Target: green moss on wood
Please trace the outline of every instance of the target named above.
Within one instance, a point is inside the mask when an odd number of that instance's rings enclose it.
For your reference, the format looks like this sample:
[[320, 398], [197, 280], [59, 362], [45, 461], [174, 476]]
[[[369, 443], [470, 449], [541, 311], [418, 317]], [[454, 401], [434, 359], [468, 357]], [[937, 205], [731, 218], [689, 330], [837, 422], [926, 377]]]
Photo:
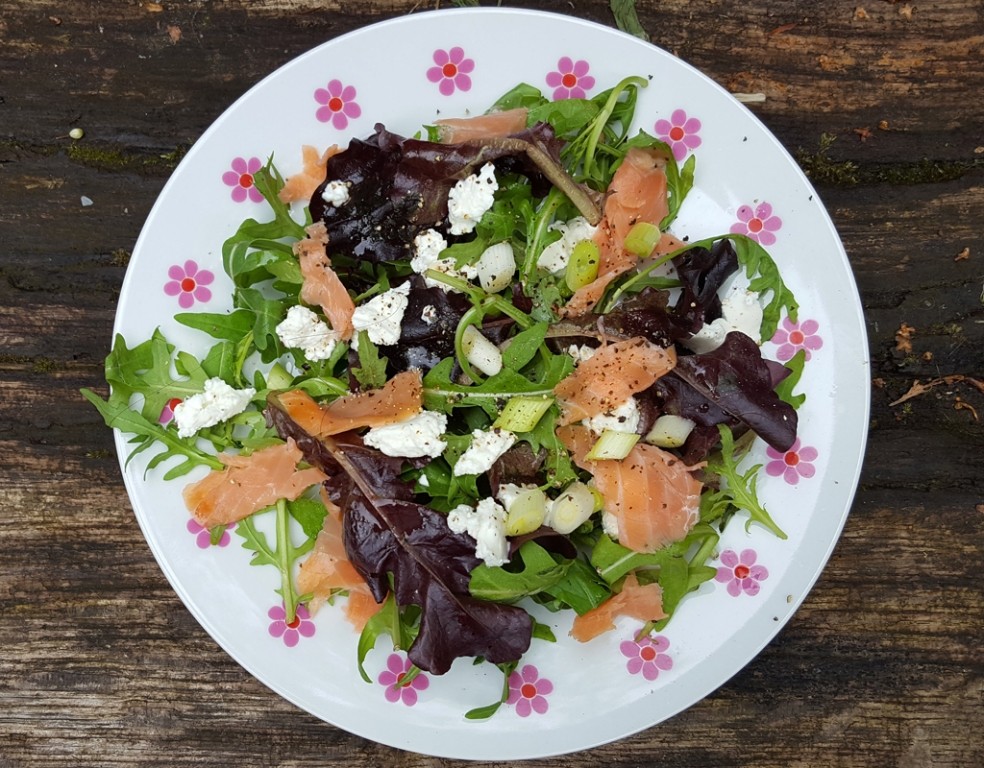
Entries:
[[809, 152], [801, 149], [796, 153], [796, 160], [808, 177], [817, 185], [839, 186], [844, 187], [860, 185], [888, 184], [893, 185], [913, 185], [925, 183], [938, 183], [957, 180], [970, 171], [984, 167], [984, 160], [977, 158], [965, 160], [951, 160], [941, 161], [924, 158], [912, 162], [859, 164], [849, 160], [836, 160], [830, 156], [830, 150], [836, 140], [835, 136], [823, 132], [819, 138], [817, 150]]
[[177, 147], [173, 151], [157, 155], [148, 155], [139, 153], [120, 147], [82, 142], [75, 142], [65, 148], [66, 154], [72, 161], [88, 167], [110, 171], [125, 171], [151, 175], [171, 173], [187, 151], [185, 147]]

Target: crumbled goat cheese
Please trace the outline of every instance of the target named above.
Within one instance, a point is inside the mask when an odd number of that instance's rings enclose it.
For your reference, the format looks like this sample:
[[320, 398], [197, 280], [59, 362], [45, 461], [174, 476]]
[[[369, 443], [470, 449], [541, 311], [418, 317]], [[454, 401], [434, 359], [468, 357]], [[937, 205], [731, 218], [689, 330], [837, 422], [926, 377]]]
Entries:
[[406, 282], [375, 297], [354, 309], [352, 317], [352, 325], [356, 332], [353, 336], [352, 343], [353, 349], [358, 350], [358, 332], [362, 330], [367, 331], [369, 339], [375, 344], [384, 346], [396, 344], [400, 338], [402, 320], [407, 307], [410, 283]]
[[201, 429], [214, 426], [237, 415], [245, 410], [256, 391], [252, 388], [236, 390], [220, 378], [211, 378], [204, 383], [204, 391], [186, 399], [174, 408], [174, 419], [178, 429], [178, 436], [184, 438], [192, 436]]
[[739, 331], [750, 337], [757, 343], [761, 343], [760, 331], [763, 313], [758, 293], [734, 285], [721, 300], [721, 317], [705, 325], [690, 338], [681, 343], [695, 353], [710, 352], [720, 346], [729, 332]]
[[579, 345], [573, 344], [568, 347], [566, 351], [569, 356], [573, 358], [576, 364], [584, 362], [591, 358], [595, 354], [596, 349], [587, 345]]
[[615, 540], [618, 540], [619, 534], [619, 529], [618, 520], [616, 516], [610, 512], [604, 511], [601, 519], [603, 531], [610, 537]]
[[423, 457], [438, 458], [447, 446], [447, 442], [441, 439], [447, 428], [447, 414], [425, 410], [404, 421], [370, 429], [363, 437], [364, 444], [379, 450], [387, 456], [414, 458]]
[[515, 434], [507, 430], [495, 428], [487, 431], [476, 428], [472, 433], [472, 441], [468, 448], [462, 453], [455, 465], [453, 471], [454, 476], [473, 475], [481, 474], [490, 470], [492, 466], [508, 449], [514, 445], [517, 439]]
[[449, 193], [448, 201], [450, 233], [454, 235], [466, 234], [472, 232], [484, 213], [490, 209], [494, 202], [494, 194], [498, 189], [498, 183], [494, 173], [495, 169], [492, 163], [486, 163], [479, 172], [457, 182]]
[[425, 285], [429, 288], [438, 287], [446, 292], [455, 290], [449, 286], [425, 276], [426, 270], [431, 269], [466, 280], [474, 279], [476, 272], [475, 268], [467, 264], [460, 269], [456, 268], [454, 258], [440, 258], [440, 253], [448, 247], [447, 241], [440, 232], [434, 229], [427, 229], [417, 235], [414, 239], [414, 248], [415, 254], [411, 260], [411, 269], [416, 273], [424, 276]]
[[328, 359], [334, 350], [337, 342], [334, 333], [326, 323], [320, 319], [316, 313], [304, 306], [296, 305], [289, 309], [285, 319], [275, 327], [276, 332], [283, 345], [290, 349], [300, 349], [308, 360], [315, 362]]
[[593, 226], [583, 217], [578, 216], [566, 222], [553, 222], [548, 229], [561, 232], [561, 238], [547, 246], [540, 254], [537, 264], [539, 268], [551, 273], [557, 273], [566, 269], [574, 248], [580, 241], [593, 239], [598, 227]]
[[637, 402], [634, 397], [629, 397], [626, 401], [609, 412], [596, 415], [587, 419], [583, 420], [584, 425], [597, 434], [601, 434], [606, 429], [624, 432], [637, 432], [641, 421], [641, 415]]
[[350, 199], [349, 184], [350, 183], [338, 180], [334, 180], [327, 183], [322, 193], [322, 198], [324, 202], [330, 204], [334, 207], [337, 208], [347, 203]]
[[505, 530], [506, 510], [492, 498], [483, 498], [474, 509], [466, 505], [460, 505], [449, 512], [447, 520], [449, 528], [456, 533], [466, 533], [476, 541], [475, 555], [489, 566], [500, 566], [508, 562], [508, 543]]
[[427, 325], [432, 325], [437, 320], [438, 314], [436, 307], [433, 305], [427, 305], [422, 309], [421, 316], [421, 320]]

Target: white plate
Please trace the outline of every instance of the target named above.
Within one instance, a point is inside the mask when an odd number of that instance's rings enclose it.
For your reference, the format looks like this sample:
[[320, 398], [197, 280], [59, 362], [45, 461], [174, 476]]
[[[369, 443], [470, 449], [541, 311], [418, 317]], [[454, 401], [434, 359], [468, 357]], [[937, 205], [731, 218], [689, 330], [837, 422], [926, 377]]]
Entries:
[[[543, 614], [560, 640], [556, 645], [537, 642], [524, 661], [519, 697], [487, 721], [468, 721], [464, 712], [497, 699], [503, 682], [497, 669], [460, 659], [445, 677], [421, 676], [415, 693], [391, 702], [378, 679], [395, 660], [383, 638], [366, 663], [374, 683], [365, 683], [356, 672], [356, 635], [337, 609], [325, 608], [297, 631], [283, 633], [275, 618], [277, 575], [272, 568], [252, 567], [235, 533], [227, 545], [200, 549], [181, 499], [181, 482], [166, 483], [136, 459], [123, 470], [138, 521], [163, 571], [190, 611], [222, 647], [257, 678], [294, 704], [352, 733], [392, 746], [439, 756], [493, 760], [546, 756], [590, 748], [650, 727], [702, 699], [734, 675], [773, 638], [809, 592], [840, 534], [857, 484], [868, 422], [868, 359], [860, 304], [845, 253], [825, 210], [793, 160], [754, 116], [711, 80], [667, 53], [615, 30], [563, 16], [507, 9], [462, 9], [410, 15], [344, 35], [292, 61], [258, 84], [223, 114], [190, 151], [163, 190], [137, 243], [121, 294], [116, 326], [132, 346], [159, 328], [180, 348], [202, 353], [209, 341], [173, 321], [182, 301], [198, 311], [229, 309], [231, 284], [221, 270], [221, 244], [246, 216], [267, 216], [238, 180], [272, 153], [286, 176], [299, 169], [301, 145], [326, 146], [369, 135], [377, 121], [405, 135], [437, 117], [479, 112], [522, 80], [559, 99], [580, 87], [590, 96], [632, 74], [652, 79], [640, 96], [635, 127], [679, 142], [677, 152], [697, 154], [697, 184], [673, 228], [676, 235], [700, 238], [732, 229], [759, 231], [801, 304], [800, 325], [789, 332], [787, 344], [766, 342], [765, 353], [774, 357], [806, 342], [812, 348], [801, 387], [806, 394], [796, 456], [758, 458], [783, 473], [761, 476], [760, 495], [790, 539], [781, 542], [757, 526], [747, 533], [738, 520], [726, 529], [715, 564], [721, 575], [689, 596], [665, 631], [648, 647], [631, 643], [639, 623], [621, 620], [617, 629], [584, 646], [568, 638], [569, 619]], [[126, 454], [125, 437], [116, 436], [121, 456]]]

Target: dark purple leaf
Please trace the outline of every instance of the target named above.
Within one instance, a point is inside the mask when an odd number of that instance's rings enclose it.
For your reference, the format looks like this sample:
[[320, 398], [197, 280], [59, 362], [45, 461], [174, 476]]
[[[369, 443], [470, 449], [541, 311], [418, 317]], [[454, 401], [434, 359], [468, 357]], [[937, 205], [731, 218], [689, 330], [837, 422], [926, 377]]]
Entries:
[[721, 302], [718, 292], [726, 279], [738, 270], [738, 257], [730, 240], [721, 239], [710, 248], [696, 247], [684, 252], [672, 260], [682, 285], [681, 295], [672, 309], [677, 325], [688, 326], [690, 335], [700, 330], [703, 325], [721, 316]]
[[[403, 137], [386, 130], [382, 124], [377, 124], [374, 133], [366, 139], [353, 139], [346, 150], [328, 158], [326, 182], [317, 188], [310, 201], [310, 211], [314, 221], [323, 220], [327, 227], [331, 257], [341, 254], [374, 262], [386, 262], [410, 258], [409, 249], [415, 234], [424, 228], [440, 226], [447, 216], [447, 196], [454, 184], [479, 169], [484, 163], [511, 156], [507, 167], [522, 167], [534, 179], [539, 172], [525, 157], [524, 147], [534, 145], [556, 161], [560, 145], [548, 123], [543, 123], [504, 139], [492, 139], [454, 144], [443, 144]], [[338, 207], [324, 203], [322, 193], [329, 180], [349, 183], [349, 201]]]
[[795, 441], [797, 425], [797, 411], [778, 397], [774, 391], [770, 369], [762, 357], [758, 346], [751, 338], [739, 332], [732, 332], [727, 335], [723, 344], [712, 352], [679, 357], [676, 367], [666, 376], [682, 380], [708, 401], [682, 414], [702, 424], [715, 417], [714, 406], [725, 414], [744, 423], [776, 450], [787, 451]]
[[349, 560], [365, 580], [377, 602], [383, 602], [391, 586], [398, 606], [418, 605], [421, 612], [419, 634], [408, 650], [408, 659], [422, 669], [438, 675], [447, 671], [456, 657], [482, 657], [496, 664], [518, 660], [528, 648], [532, 637], [532, 619], [522, 608], [474, 599], [468, 592], [470, 573], [480, 562], [474, 553], [475, 543], [471, 537], [450, 531], [445, 515], [413, 501], [412, 486], [400, 479], [401, 462], [364, 445], [358, 436], [350, 433], [320, 440], [304, 432], [281, 406], [275, 394], [268, 399], [270, 419], [282, 437], [293, 437], [309, 462], [329, 475], [325, 485], [330, 498], [343, 509], [343, 540]]

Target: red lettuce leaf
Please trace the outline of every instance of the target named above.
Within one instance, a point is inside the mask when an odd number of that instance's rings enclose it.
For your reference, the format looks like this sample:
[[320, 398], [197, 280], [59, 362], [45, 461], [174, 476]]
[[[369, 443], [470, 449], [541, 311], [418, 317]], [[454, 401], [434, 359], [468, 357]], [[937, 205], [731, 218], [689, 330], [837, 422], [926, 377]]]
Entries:
[[475, 542], [470, 536], [451, 531], [443, 514], [413, 501], [412, 486], [399, 478], [403, 460], [391, 458], [363, 444], [357, 435], [350, 433], [320, 440], [308, 434], [294, 422], [272, 394], [268, 400], [268, 415], [282, 438], [293, 437], [309, 463], [322, 469], [328, 477], [324, 485], [330, 498], [343, 509], [343, 542], [349, 559], [366, 582], [378, 603], [384, 600], [391, 587], [398, 606], [419, 605], [421, 615], [418, 635], [408, 650], [409, 661], [425, 671], [443, 675], [457, 657], [481, 657], [496, 664], [517, 661], [528, 648], [532, 638], [533, 620], [522, 608], [479, 600], [469, 595], [470, 572], [481, 562], [474, 556]]

